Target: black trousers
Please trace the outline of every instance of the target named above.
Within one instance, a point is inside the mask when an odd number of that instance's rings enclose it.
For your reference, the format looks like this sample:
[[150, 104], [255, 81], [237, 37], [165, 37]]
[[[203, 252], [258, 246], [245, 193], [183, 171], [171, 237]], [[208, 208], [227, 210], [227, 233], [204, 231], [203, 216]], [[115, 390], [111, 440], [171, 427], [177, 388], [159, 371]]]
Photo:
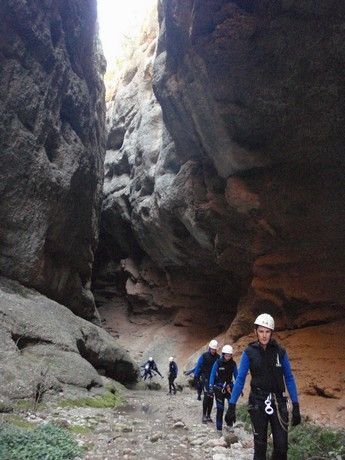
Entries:
[[204, 392], [203, 405], [203, 416], [211, 417], [210, 416], [212, 411], [214, 398], [212, 394], [209, 391], [209, 382], [208, 378], [203, 377], [203, 388]]
[[176, 378], [176, 376], [174, 375], [169, 375], [168, 379], [169, 385], [169, 393], [170, 393], [174, 392], [172, 393], [176, 394], [176, 387], [174, 383], [174, 381]]
[[267, 444], [267, 438], [268, 424], [270, 424], [273, 438], [273, 453], [271, 459], [274, 460], [287, 460], [288, 442], [288, 413], [287, 409], [286, 398], [281, 397], [275, 402], [273, 398], [271, 406], [274, 410], [272, 415], [265, 414], [265, 398], [256, 396], [250, 392], [248, 409], [251, 419], [254, 436], [254, 455], [253, 460], [266, 460]]

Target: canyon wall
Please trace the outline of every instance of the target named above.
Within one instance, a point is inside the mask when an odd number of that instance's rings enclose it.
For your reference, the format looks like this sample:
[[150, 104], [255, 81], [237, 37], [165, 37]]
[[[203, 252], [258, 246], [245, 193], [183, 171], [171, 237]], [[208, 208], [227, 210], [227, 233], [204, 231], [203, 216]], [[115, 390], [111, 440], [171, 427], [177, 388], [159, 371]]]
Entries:
[[86, 318], [94, 318], [95, 306], [90, 287], [90, 278], [95, 248], [97, 243], [105, 145], [105, 109], [103, 77], [105, 62], [98, 42], [96, 0], [29, 0], [3, 0], [0, 5], [0, 220], [0, 273], [35, 289], [70, 308], [76, 313]]
[[[99, 264], [97, 270], [106, 272], [106, 262], [110, 264], [131, 302], [158, 309], [171, 302], [155, 301], [155, 292], [167, 293], [175, 308], [188, 308], [189, 299], [193, 297], [195, 312], [204, 304], [208, 320], [226, 314], [229, 338], [234, 339], [251, 330], [254, 315], [263, 311], [273, 313], [280, 329], [328, 322], [344, 315], [345, 293], [345, 260], [343, 248], [345, 231], [344, 147], [344, 72], [345, 49], [342, 39], [345, 9], [339, 2], [281, 2], [206, 0], [161, 0], [158, 5], [159, 35], [157, 44], [155, 26], [149, 27], [137, 47], [108, 108], [108, 137]], [[120, 261], [129, 257], [137, 262], [136, 270], [121, 270]], [[160, 277], [148, 276], [148, 264], [160, 273]]]

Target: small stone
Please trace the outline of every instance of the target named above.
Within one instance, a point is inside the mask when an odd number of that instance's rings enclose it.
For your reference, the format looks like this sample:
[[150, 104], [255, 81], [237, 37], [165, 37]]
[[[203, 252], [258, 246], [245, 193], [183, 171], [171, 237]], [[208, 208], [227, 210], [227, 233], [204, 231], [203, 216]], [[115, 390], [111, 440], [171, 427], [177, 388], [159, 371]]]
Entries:
[[152, 442], [156, 442], [160, 439], [162, 438], [162, 433], [155, 433], [150, 437], [150, 441]]
[[177, 421], [173, 426], [174, 429], [185, 428], [185, 424], [181, 421]]

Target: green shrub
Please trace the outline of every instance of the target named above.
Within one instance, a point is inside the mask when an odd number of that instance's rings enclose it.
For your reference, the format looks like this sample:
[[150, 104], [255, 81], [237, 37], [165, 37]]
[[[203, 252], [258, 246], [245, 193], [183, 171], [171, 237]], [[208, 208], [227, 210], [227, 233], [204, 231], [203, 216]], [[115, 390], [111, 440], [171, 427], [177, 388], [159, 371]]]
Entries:
[[0, 460], [66, 460], [73, 459], [83, 451], [74, 440], [68, 431], [50, 424], [41, 425], [31, 430], [25, 430], [6, 423], [0, 424]]
[[345, 456], [345, 432], [338, 430], [332, 430], [328, 428], [324, 428], [310, 423], [304, 423], [291, 429], [289, 433], [289, 460], [301, 460], [308, 459], [312, 457], [321, 457], [324, 459], [333, 459], [337, 457], [344, 458]]
[[108, 391], [102, 395], [96, 395], [98, 396], [76, 399], [66, 399], [59, 402], [59, 407], [81, 407], [104, 408], [113, 408], [118, 406], [123, 403], [123, 400], [119, 394]]
[[244, 429], [247, 431], [251, 431], [252, 429], [251, 421], [249, 413], [247, 404], [238, 404], [236, 408], [236, 413], [237, 421], [242, 422], [244, 425]]

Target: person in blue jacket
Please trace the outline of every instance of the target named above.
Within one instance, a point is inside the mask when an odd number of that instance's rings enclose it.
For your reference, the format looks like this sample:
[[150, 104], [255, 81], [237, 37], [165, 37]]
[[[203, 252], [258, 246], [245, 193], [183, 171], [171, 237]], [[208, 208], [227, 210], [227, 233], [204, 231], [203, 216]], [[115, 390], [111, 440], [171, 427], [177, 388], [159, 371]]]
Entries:
[[218, 345], [218, 341], [214, 339], [210, 341], [208, 351], [203, 353], [199, 358], [196, 365], [194, 372], [194, 380], [196, 384], [201, 376], [203, 387], [204, 394], [203, 403], [203, 408], [202, 423], [212, 423], [211, 415], [213, 404], [214, 397], [212, 392], [209, 391], [209, 380], [212, 368], [215, 361], [219, 358], [219, 354], [217, 353]]
[[249, 369], [251, 374], [251, 389], [248, 404], [248, 409], [252, 423], [254, 435], [254, 460], [266, 460], [267, 440], [267, 434], [268, 424], [270, 424], [273, 438], [273, 451], [272, 460], [287, 460], [288, 442], [288, 417], [287, 402], [284, 392], [286, 386], [293, 404], [292, 417], [292, 426], [298, 425], [301, 421], [297, 390], [295, 380], [286, 351], [272, 337], [275, 326], [274, 320], [271, 315], [264, 313], [257, 317], [254, 323], [257, 340], [249, 344], [242, 355], [238, 373], [231, 396], [228, 414], [228, 422], [235, 422], [236, 403], [244, 386], [246, 377]]
[[153, 358], [154, 357], [149, 357], [148, 361], [139, 367], [143, 368], [143, 376], [142, 374], [143, 380], [146, 380], [148, 377], [150, 381], [156, 373], [161, 376], [162, 380], [163, 378], [163, 377], [161, 373], [159, 371], [156, 363]]
[[[196, 386], [197, 394], [197, 400], [200, 401], [201, 401], [201, 397], [203, 389], [203, 384], [201, 379], [199, 376], [199, 379], [195, 380], [194, 378], [194, 385]], [[183, 372], [184, 374], [184, 375], [188, 376], [195, 373], [194, 372], [196, 367], [193, 367], [195, 368]]]
[[169, 369], [168, 374], [169, 390], [169, 394], [176, 394], [176, 387], [174, 383], [174, 381], [177, 377], [178, 372], [178, 368], [176, 362], [174, 361], [174, 357], [169, 357]]
[[[214, 364], [211, 372], [209, 384], [210, 386], [210, 391], [214, 391], [216, 402], [217, 411], [216, 418], [216, 425], [218, 433], [222, 434], [223, 419], [225, 400], [226, 399], [229, 403], [233, 386], [233, 379], [236, 379], [238, 372], [236, 363], [233, 359], [233, 347], [230, 345], [225, 345], [222, 349], [222, 355]], [[232, 423], [227, 423], [227, 417], [224, 417], [228, 427], [232, 426]]]

